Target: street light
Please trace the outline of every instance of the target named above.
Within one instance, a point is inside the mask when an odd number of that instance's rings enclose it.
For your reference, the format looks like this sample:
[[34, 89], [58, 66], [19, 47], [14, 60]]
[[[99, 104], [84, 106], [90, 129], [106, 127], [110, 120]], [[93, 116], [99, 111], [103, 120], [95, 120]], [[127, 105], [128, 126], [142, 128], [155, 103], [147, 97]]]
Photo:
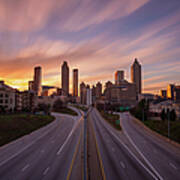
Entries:
[[172, 108], [171, 107], [171, 106], [167, 108], [166, 111], [168, 118], [168, 137], [170, 140], [170, 113]]

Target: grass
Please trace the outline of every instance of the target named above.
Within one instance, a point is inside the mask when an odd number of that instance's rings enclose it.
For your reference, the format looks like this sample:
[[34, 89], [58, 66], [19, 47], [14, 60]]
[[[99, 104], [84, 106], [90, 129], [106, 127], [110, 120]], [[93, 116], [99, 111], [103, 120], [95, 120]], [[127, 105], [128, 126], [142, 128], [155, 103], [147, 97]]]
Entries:
[[40, 128], [41, 127], [46, 125], [54, 120], [54, 118], [53, 116], [45, 115], [40, 115], [22, 114], [11, 114], [9, 115], [0, 115], [0, 146], [1, 146], [10, 142], [22, 136], [30, 133], [35, 130]]
[[121, 130], [121, 128], [120, 124], [116, 124], [116, 121], [120, 119], [120, 116], [116, 114], [110, 114], [106, 112], [102, 111], [99, 111], [102, 117], [115, 128], [118, 130]]
[[56, 112], [66, 114], [72, 115], [73, 116], [77, 116], [78, 114], [78, 113], [69, 108], [65, 107], [64, 107], [62, 108], [61, 108], [57, 110], [53, 111]]
[[83, 106], [75, 105], [73, 106], [85, 112], [88, 111], [88, 108]]
[[[146, 120], [148, 121], [144, 121], [144, 124], [150, 128], [151, 129], [164, 136], [168, 137], [168, 123], [167, 119], [166, 121], [160, 121]], [[180, 143], [180, 121], [171, 121], [170, 124], [170, 139], [171, 139], [179, 143]]]

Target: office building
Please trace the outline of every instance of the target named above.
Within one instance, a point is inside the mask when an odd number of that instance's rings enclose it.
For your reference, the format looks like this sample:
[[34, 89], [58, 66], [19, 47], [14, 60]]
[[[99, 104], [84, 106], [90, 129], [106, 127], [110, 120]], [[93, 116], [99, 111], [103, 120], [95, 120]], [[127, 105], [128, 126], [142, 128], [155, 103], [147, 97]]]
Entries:
[[131, 79], [132, 83], [134, 83], [136, 87], [136, 92], [138, 97], [138, 94], [141, 94], [141, 87], [142, 89], [141, 80], [141, 66], [136, 58], [135, 60], [131, 67]]
[[106, 87], [104, 92], [105, 98], [106, 101], [112, 104], [116, 104], [118, 108], [118, 106], [132, 106], [136, 104], [136, 87], [134, 83], [129, 83], [128, 81], [124, 80], [118, 85], [114, 84], [113, 84], [110, 86], [108, 86]]
[[121, 84], [119, 83], [124, 80], [124, 71], [116, 71], [115, 74], [115, 84], [117, 85]]
[[42, 81], [42, 70], [40, 66], [36, 67], [34, 69], [34, 82], [30, 84], [32, 85], [33, 83], [33, 89], [37, 96], [41, 96], [42, 89], [41, 85]]
[[167, 98], [174, 100], [174, 93], [175, 85], [173, 84], [169, 84], [167, 88]]
[[48, 96], [57, 95], [57, 88], [53, 86], [42, 86], [42, 96]]
[[174, 98], [175, 102], [178, 102], [179, 104], [180, 100], [180, 84], [179, 86], [175, 86], [174, 93]]
[[68, 96], [69, 94], [69, 69], [68, 65], [66, 61], [64, 61], [61, 69], [61, 74], [62, 72], [61, 79], [61, 83], [63, 94], [63, 95]]
[[9, 86], [4, 83], [4, 81], [0, 81], [0, 112], [3, 111], [14, 111], [15, 107], [15, 96], [16, 90]]
[[167, 90], [161, 90], [160, 93], [161, 98], [167, 98]]
[[73, 96], [76, 97], [78, 96], [78, 69], [73, 69]]
[[86, 105], [88, 106], [92, 105], [92, 90], [89, 85], [87, 85], [86, 90]]
[[84, 82], [83, 81], [80, 85], [80, 100], [81, 104], [85, 105], [86, 103], [86, 97], [87, 95], [86, 90], [86, 86]]
[[96, 85], [96, 99], [100, 99], [102, 95], [102, 85], [99, 81]]
[[23, 91], [22, 93], [21, 91], [22, 105], [22, 110], [24, 111], [33, 112], [35, 108], [35, 104], [37, 100], [37, 96], [36, 92], [32, 91]]

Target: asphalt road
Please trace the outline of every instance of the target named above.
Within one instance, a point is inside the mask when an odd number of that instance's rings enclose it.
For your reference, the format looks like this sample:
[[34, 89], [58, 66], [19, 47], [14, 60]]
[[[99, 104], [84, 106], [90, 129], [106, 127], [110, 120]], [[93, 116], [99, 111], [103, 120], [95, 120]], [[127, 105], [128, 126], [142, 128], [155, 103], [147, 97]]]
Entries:
[[126, 112], [127, 113], [121, 113], [120, 115], [121, 123], [123, 130], [123, 131], [128, 138], [131, 143], [137, 151], [139, 151], [141, 155], [156, 171], [163, 179], [172, 180], [179, 180], [180, 178], [180, 148], [174, 146], [168, 142], [161, 138], [155, 135], [143, 128], [133, 120], [135, 118], [130, 115], [130, 114]]
[[[79, 113], [78, 117], [73, 118], [67, 115], [61, 115], [57, 113], [54, 113], [56, 120], [52, 123], [41, 129], [36, 131], [13, 142], [0, 148], [0, 180], [57, 180], [72, 179], [81, 178], [81, 163], [80, 159], [81, 153], [76, 153], [80, 151], [80, 147], [82, 142], [83, 119]], [[75, 173], [76, 177], [72, 176]], [[76, 172], [73, 170], [76, 169]]]
[[[89, 113], [88, 126], [91, 126], [88, 130], [89, 135], [89, 141], [88, 146], [91, 151], [88, 152], [91, 158], [89, 161], [89, 170], [94, 173], [91, 176], [93, 180], [97, 179], [118, 180], [123, 179], [127, 180], [136, 179], [140, 180], [157, 179], [163, 180], [161, 179], [180, 180], [180, 150], [149, 132], [144, 129], [134, 122], [133, 118], [127, 113], [120, 114], [121, 119], [121, 123], [123, 130], [119, 131], [115, 129], [102, 118], [97, 110], [93, 108]], [[56, 120], [50, 124], [36, 131], [0, 148], [0, 180], [70, 180], [81, 180], [83, 176], [83, 141], [83, 127], [84, 123], [83, 118], [78, 110], [75, 110], [80, 114], [76, 117], [54, 113]], [[93, 159], [93, 155], [97, 155]]]
[[90, 113], [90, 118], [96, 137], [99, 150], [103, 165], [103, 169], [105, 173], [105, 175], [104, 179], [110, 180], [114, 180], [125, 179], [125, 180], [132, 179], [132, 180], [136, 179], [140, 180], [151, 179], [158, 179], [155, 174], [146, 167], [132, 152], [121, 139], [120, 137], [122, 133], [116, 130], [109, 125], [100, 115], [95, 108]]

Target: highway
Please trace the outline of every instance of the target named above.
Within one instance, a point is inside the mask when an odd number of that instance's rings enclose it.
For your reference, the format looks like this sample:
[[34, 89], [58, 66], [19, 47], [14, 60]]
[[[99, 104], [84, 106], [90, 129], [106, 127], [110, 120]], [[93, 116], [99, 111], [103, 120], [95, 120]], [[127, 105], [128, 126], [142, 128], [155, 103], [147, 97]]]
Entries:
[[[88, 168], [87, 177], [93, 180], [118, 180], [122, 179], [127, 180], [135, 179], [142, 180], [149, 180], [153, 179], [160, 180], [180, 180], [180, 149], [172, 145], [143, 128], [139, 125], [129, 113], [120, 113], [120, 119], [122, 128], [122, 132], [117, 130], [104, 120], [95, 108], [90, 108], [87, 118], [87, 164]], [[52, 113], [57, 119], [48, 125], [2, 147], [0, 147], [0, 180], [81, 180], [84, 176], [84, 141], [84, 120], [81, 112], [74, 108], [74, 110], [78, 112], [78, 116], [63, 115], [58, 113]]]
[[61, 115], [57, 113], [52, 113], [56, 118], [56, 120], [50, 124], [36, 131], [0, 148], [0, 180], [44, 180], [77, 179], [75, 178], [81, 179], [82, 172], [81, 167], [82, 167], [81, 156], [81, 149], [83, 133], [83, 119], [78, 111], [79, 114], [78, 117], [73, 117], [66, 115]]
[[102, 170], [105, 174], [104, 178], [101, 179], [105, 179], [109, 180], [130, 179], [136, 179], [140, 180], [151, 179], [158, 179], [158, 177], [143, 164], [133, 153], [128, 147], [121, 139], [122, 132], [119, 132], [110, 126], [100, 115], [96, 109], [92, 109], [92, 110], [89, 117], [92, 124], [97, 141], [98, 147], [103, 165]]
[[158, 172], [163, 179], [172, 180], [176, 180], [180, 179], [180, 146], [178, 147], [177, 147], [173, 145], [161, 138], [148, 131], [134, 121], [134, 117], [133, 117], [127, 112], [123, 113], [120, 113], [120, 115], [121, 125], [125, 134], [130, 142], [134, 147], [137, 151], [139, 151], [141, 155], [145, 160], [149, 162], [154, 169]]

